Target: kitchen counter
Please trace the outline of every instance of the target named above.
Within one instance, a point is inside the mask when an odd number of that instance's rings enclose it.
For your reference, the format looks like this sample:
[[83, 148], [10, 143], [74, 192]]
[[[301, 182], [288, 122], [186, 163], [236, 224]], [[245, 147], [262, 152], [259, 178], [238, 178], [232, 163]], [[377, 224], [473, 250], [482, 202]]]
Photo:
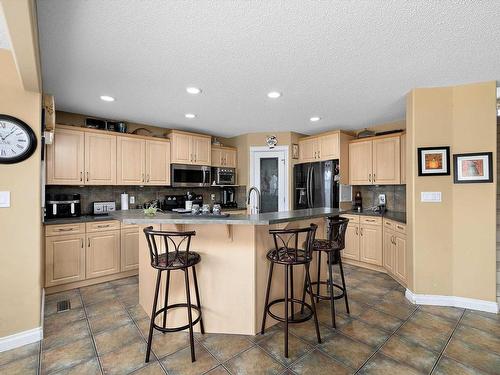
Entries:
[[341, 209], [340, 214], [349, 214], [354, 215], [369, 216], [382, 217], [391, 220], [399, 222], [403, 224], [406, 224], [406, 212], [390, 211], [386, 211], [383, 215], [382, 213], [369, 210], [359, 212], [355, 210], [342, 210]]
[[77, 217], [61, 218], [45, 219], [43, 222], [44, 225], [65, 224], [72, 224], [79, 223], [94, 222], [111, 220], [115, 220], [109, 215], [84, 215]]
[[144, 214], [142, 210], [115, 211], [109, 215], [111, 219], [118, 220], [126, 224], [136, 224], [140, 225], [153, 224], [205, 224], [248, 225], [270, 225], [298, 221], [320, 218], [339, 214], [339, 210], [331, 208], [316, 208], [312, 209], [308, 209], [256, 214], [251, 215], [245, 214], [236, 214], [228, 217], [206, 216], [193, 216], [170, 212], [166, 213], [160, 212], [153, 216], [148, 216]]

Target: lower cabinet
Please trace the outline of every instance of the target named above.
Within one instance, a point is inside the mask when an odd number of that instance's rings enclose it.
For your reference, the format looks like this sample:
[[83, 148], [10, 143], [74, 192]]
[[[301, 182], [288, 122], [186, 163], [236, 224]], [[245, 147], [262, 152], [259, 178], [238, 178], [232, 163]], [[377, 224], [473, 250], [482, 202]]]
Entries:
[[406, 226], [389, 220], [384, 220], [384, 267], [390, 275], [402, 284], [406, 286], [407, 282], [407, 265], [406, 242]]
[[379, 266], [383, 266], [382, 237], [382, 225], [360, 224], [360, 261], [371, 264]]
[[45, 245], [46, 252], [45, 259], [45, 286], [47, 287], [59, 285], [72, 282], [80, 281], [85, 279], [85, 245], [84, 247], [85, 238], [85, 234], [77, 234], [73, 235], [60, 235], [46, 238]]
[[86, 278], [88, 279], [112, 274], [120, 272], [120, 233], [119, 229], [114, 231], [102, 232], [87, 234], [86, 267]]
[[121, 229], [121, 271], [127, 271], [131, 270], [138, 269], [139, 265], [139, 233], [138, 228]]
[[342, 254], [344, 258], [359, 261], [360, 257], [359, 244], [359, 224], [355, 223], [349, 223], [346, 232], [345, 247]]

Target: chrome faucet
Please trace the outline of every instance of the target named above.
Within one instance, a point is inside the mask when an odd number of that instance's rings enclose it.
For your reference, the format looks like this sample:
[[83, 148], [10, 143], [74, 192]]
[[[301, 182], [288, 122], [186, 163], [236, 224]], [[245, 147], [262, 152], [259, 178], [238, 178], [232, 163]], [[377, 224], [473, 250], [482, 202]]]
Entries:
[[248, 192], [247, 205], [250, 204], [251, 196], [252, 192], [255, 192], [257, 200], [257, 205], [252, 208], [251, 210], [251, 214], [256, 213], [254, 214], [258, 214], [260, 210], [261, 196], [261, 194], [258, 188], [254, 186], [252, 186], [249, 190]]

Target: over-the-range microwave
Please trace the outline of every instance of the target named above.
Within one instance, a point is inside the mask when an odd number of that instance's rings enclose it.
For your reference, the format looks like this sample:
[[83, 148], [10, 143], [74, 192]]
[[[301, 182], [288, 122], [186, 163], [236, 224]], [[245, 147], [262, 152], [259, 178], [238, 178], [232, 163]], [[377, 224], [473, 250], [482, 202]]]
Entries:
[[171, 164], [171, 183], [173, 187], [205, 187], [210, 186], [211, 182], [211, 167], [209, 166], [190, 165], [180, 164]]

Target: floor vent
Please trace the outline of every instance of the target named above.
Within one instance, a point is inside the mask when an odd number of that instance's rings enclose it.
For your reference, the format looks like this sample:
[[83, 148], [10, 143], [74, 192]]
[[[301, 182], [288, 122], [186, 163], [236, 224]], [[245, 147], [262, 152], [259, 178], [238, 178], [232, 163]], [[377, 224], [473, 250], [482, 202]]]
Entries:
[[57, 312], [63, 312], [71, 309], [71, 307], [70, 300], [63, 300], [57, 302]]

